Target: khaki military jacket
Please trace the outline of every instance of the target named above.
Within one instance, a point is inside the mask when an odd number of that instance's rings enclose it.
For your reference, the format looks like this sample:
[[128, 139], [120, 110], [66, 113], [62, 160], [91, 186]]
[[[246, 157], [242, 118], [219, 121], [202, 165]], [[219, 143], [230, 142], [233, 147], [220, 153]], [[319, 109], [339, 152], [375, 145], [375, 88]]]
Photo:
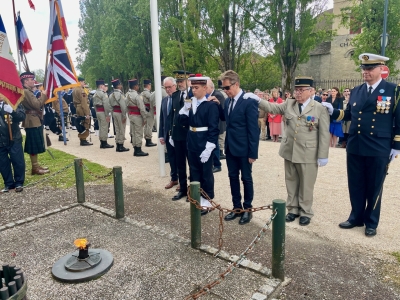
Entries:
[[[154, 114], [154, 109], [155, 103], [152, 103], [151, 97], [151, 93], [148, 89], [144, 89], [144, 90], [141, 94], [142, 97], [145, 105], [146, 107], [146, 104], [150, 106], [149, 109], [148, 116], [150, 116]], [[152, 102], [155, 102], [155, 98], [154, 101]]]
[[84, 88], [80, 87], [77, 87], [73, 89], [72, 97], [73, 95], [73, 102], [74, 106], [78, 109], [80, 106], [83, 111], [85, 117], [86, 116], [90, 115], [90, 110], [88, 100], [88, 94]]
[[109, 95], [109, 102], [111, 107], [118, 106], [120, 106], [123, 118], [126, 118], [127, 110], [127, 105], [125, 95], [120, 90], [116, 89], [114, 89], [114, 92]]
[[33, 128], [38, 127], [42, 125], [43, 113], [43, 107], [45, 103], [48, 98], [45, 93], [41, 93], [41, 97], [39, 99], [34, 95], [32, 91], [28, 89], [24, 89], [24, 99], [21, 103], [25, 109], [26, 117], [23, 123], [23, 128]]
[[[52, 102], [52, 106], [55, 111], [59, 116], [60, 114], [60, 108], [59, 101], [57, 100]], [[68, 106], [67, 102], [62, 98], [62, 105], [64, 114], [68, 114], [69, 109]]]
[[281, 142], [279, 153], [281, 157], [294, 163], [316, 163], [318, 158], [328, 158], [330, 137], [329, 128], [330, 119], [326, 108], [316, 101], [311, 100], [300, 114], [298, 104], [295, 99], [288, 99], [283, 103], [279, 104], [273, 103], [263, 100], [260, 101], [259, 108], [267, 112], [284, 115], [286, 122], [286, 135]]
[[[156, 114], [156, 96], [154, 91], [151, 95], [150, 100], [151, 107], [153, 108], [154, 114]], [[160, 99], [162, 99], [166, 97], [168, 97], [168, 95], [166, 91], [164, 86], [162, 86], [161, 89], [162, 94], [162, 98]]]
[[126, 93], [127, 103], [127, 107], [131, 106], [135, 106], [139, 108], [141, 117], [142, 117], [144, 121], [146, 118], [147, 112], [146, 112], [143, 100], [143, 97], [137, 93], [137, 91], [129, 89], [130, 90]]
[[93, 105], [94, 107], [99, 106], [103, 106], [105, 111], [104, 112], [106, 116], [110, 114], [112, 110], [111, 105], [110, 107], [109, 99], [107, 95], [107, 93], [100, 89], [97, 89], [93, 97]]

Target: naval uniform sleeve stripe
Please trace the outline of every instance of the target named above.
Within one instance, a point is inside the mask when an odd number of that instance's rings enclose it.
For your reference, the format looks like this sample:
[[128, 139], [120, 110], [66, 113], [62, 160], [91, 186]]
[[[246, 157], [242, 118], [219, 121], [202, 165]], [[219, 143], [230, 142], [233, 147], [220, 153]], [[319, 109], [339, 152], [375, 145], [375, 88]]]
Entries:
[[342, 110], [340, 110], [339, 117], [338, 115], [337, 121], [341, 121], [344, 117], [344, 111]]
[[393, 140], [396, 142], [400, 142], [400, 135], [395, 135]]

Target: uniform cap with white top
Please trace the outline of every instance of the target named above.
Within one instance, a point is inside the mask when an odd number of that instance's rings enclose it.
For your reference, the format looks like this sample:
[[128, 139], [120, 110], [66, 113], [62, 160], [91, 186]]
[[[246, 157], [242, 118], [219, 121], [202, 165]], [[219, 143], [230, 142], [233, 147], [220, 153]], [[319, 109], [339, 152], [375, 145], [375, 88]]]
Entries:
[[389, 60], [389, 58], [384, 56], [379, 55], [370, 53], [363, 53], [359, 55], [359, 59], [361, 60], [361, 64], [360, 67], [367, 66], [367, 67], [370, 66], [385, 65], [385, 62]]
[[209, 77], [205, 77], [201, 75], [203, 74], [196, 74], [192, 77], [188, 78], [188, 80], [190, 80], [192, 84], [206, 85], [207, 84], [207, 80], [211, 79]]

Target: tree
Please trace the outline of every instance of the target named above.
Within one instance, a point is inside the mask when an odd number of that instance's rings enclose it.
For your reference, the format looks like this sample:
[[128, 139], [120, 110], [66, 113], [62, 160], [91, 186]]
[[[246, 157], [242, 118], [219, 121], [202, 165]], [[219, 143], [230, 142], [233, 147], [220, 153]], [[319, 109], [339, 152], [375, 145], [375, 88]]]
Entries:
[[[381, 54], [381, 35], [383, 31], [384, 5], [384, 0], [366, 0], [362, 1], [353, 1], [350, 6], [343, 8], [341, 12], [341, 23], [352, 31], [361, 28], [361, 33], [357, 34], [352, 40], [352, 45], [356, 48], [352, 57], [357, 67], [360, 63], [358, 56], [362, 53], [366, 52], [378, 54]], [[387, 31], [389, 38], [385, 54], [390, 59], [387, 64], [391, 70], [391, 74], [398, 74], [400, 71], [395, 69], [395, 62], [400, 60], [399, 41], [400, 43], [400, 31], [398, 30], [400, 17], [400, 12], [398, 8], [400, 7], [400, 0], [390, 0], [388, 8], [387, 25]]]
[[278, 57], [282, 72], [282, 85], [284, 90], [292, 90], [294, 82], [294, 73], [299, 63], [306, 62], [309, 57], [308, 53], [320, 43], [327, 40], [331, 39], [334, 33], [331, 25], [334, 16], [327, 14], [323, 14], [325, 26], [319, 27], [318, 25], [320, 20], [317, 16], [321, 14], [325, 6], [325, 0], [273, 0], [269, 1], [259, 0], [252, 0], [251, 4], [246, 9], [257, 24], [253, 32], [269, 51], [275, 53]]
[[43, 83], [44, 81], [44, 77], [45, 73], [43, 69], [37, 69], [32, 72], [35, 74], [35, 80], [38, 82]]

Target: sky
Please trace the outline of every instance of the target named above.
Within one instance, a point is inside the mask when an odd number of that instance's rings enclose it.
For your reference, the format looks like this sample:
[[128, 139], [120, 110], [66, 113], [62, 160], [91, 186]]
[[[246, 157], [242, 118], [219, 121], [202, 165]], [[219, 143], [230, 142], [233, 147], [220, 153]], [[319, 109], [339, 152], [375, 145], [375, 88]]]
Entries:
[[[27, 0], [15, 0], [16, 12], [20, 11], [21, 18], [26, 32], [29, 38], [33, 50], [27, 54], [28, 63], [31, 71], [39, 69], [45, 70], [46, 56], [46, 48], [48, 35], [49, 21], [49, 0], [32, 0], [36, 10], [31, 9]], [[78, 23], [80, 17], [79, 0], [62, 0], [64, 14], [69, 34], [69, 37], [66, 42], [72, 61], [76, 68], [76, 58], [77, 56], [76, 49], [78, 45], [79, 31]], [[15, 60], [17, 63], [17, 51], [15, 37], [15, 30], [13, 24], [13, 15], [12, 0], [1, 0], [0, 11], [6, 30], [9, 42]], [[328, 8], [333, 7], [333, 0], [328, 0]]]

